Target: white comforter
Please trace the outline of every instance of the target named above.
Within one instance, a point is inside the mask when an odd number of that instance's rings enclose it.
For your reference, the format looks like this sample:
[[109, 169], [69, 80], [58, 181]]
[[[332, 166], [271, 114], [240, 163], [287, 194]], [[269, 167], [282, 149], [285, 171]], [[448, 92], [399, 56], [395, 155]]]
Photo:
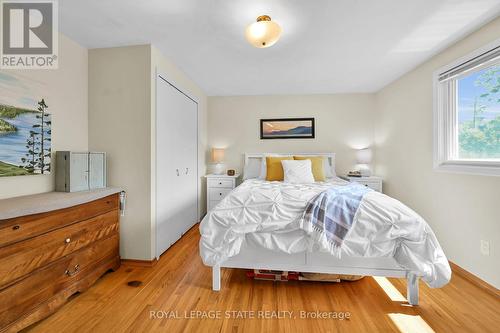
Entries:
[[[308, 184], [289, 184], [281, 182], [270, 182], [259, 180], [248, 180], [234, 190], [206, 215], [200, 226], [201, 237], [200, 244], [200, 252], [203, 262], [210, 266], [220, 264], [229, 258], [238, 254], [243, 243], [250, 241], [268, 249], [288, 253], [297, 253], [314, 249], [327, 252], [328, 246], [310, 237], [306, 231], [302, 229], [302, 216], [308, 201], [328, 187], [346, 185], [345, 181], [336, 178], [327, 182]], [[383, 194], [373, 191], [364, 196], [355, 217], [353, 226], [343, 242], [341, 256], [370, 257], [381, 257], [392, 256], [402, 267], [419, 275], [431, 287], [441, 287], [449, 281], [451, 272], [447, 259], [430, 227], [420, 216], [400, 202]]]

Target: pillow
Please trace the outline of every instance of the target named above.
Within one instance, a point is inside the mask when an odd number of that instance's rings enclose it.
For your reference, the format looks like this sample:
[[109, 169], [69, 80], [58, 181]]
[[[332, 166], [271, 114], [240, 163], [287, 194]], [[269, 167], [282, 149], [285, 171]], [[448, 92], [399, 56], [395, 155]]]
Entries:
[[269, 181], [283, 181], [284, 179], [284, 175], [283, 168], [281, 162], [284, 160], [293, 160], [293, 157], [266, 157], [266, 180]]
[[315, 180], [313, 175], [312, 168], [312, 162], [308, 159], [303, 160], [283, 160], [281, 161], [284, 172], [284, 182], [287, 183], [297, 184], [314, 183]]
[[296, 160], [309, 160], [311, 161], [312, 169], [312, 173], [316, 181], [325, 181], [324, 162], [325, 158], [322, 156], [293, 156], [295, 161]]
[[293, 159], [292, 155], [280, 154], [268, 154], [262, 156], [260, 164], [260, 171], [258, 179], [265, 180], [266, 180], [267, 168], [266, 161], [266, 157], [292, 157]]
[[244, 180], [256, 178], [259, 178], [260, 174], [261, 166], [261, 162], [259, 159], [253, 158], [249, 158], [246, 163], [244, 167], [244, 174], [243, 178]]
[[266, 156], [264, 156], [261, 158], [260, 171], [258, 179], [265, 180], [266, 178], [267, 171], [266, 160]]
[[336, 177], [334, 169], [332, 172], [332, 166], [330, 163], [329, 158], [325, 156], [323, 162], [323, 167], [326, 179], [327, 178], [331, 178]]

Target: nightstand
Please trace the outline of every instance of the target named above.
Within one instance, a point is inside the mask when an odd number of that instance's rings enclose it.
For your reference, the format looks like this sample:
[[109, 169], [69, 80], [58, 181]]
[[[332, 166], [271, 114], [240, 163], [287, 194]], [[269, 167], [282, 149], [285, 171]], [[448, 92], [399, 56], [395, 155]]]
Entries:
[[371, 188], [376, 191], [381, 192], [382, 192], [382, 179], [379, 177], [375, 176], [371, 176], [369, 177], [346, 177], [348, 178], [350, 182], [357, 182], [361, 184]]
[[221, 201], [229, 192], [236, 187], [236, 181], [240, 174], [235, 174], [234, 176], [210, 174], [205, 176], [207, 179], [207, 211], [209, 211]]

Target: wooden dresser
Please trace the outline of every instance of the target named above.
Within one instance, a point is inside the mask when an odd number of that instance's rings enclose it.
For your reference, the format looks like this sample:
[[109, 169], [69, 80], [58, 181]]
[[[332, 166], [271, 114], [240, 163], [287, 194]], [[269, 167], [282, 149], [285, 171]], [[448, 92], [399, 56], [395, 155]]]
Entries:
[[[16, 332], [48, 316], [64, 304], [72, 294], [84, 291], [108, 270], [115, 270], [120, 266], [119, 247], [119, 191], [112, 193], [98, 190], [97, 194], [89, 191], [83, 194], [44, 194], [32, 196], [39, 203], [34, 208], [43, 211], [43, 199], [49, 207], [56, 207], [67, 198], [71, 206], [39, 213], [7, 218], [0, 213], [0, 332]], [[16, 203], [15, 198], [3, 201], [4, 213], [9, 202]]]

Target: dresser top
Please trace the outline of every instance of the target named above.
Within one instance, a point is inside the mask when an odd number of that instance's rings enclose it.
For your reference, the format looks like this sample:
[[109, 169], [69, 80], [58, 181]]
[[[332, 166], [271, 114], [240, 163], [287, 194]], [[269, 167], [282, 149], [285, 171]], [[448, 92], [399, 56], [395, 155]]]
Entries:
[[99, 199], [123, 191], [119, 188], [109, 187], [108, 188], [77, 192], [68, 193], [66, 192], [50, 192], [4, 199], [0, 199], [0, 220], [41, 213], [70, 207]]
[[237, 178], [241, 175], [238, 173], [234, 174], [236, 175], [230, 176], [226, 174], [208, 174], [204, 176], [207, 178]]
[[381, 177], [375, 176], [364, 176], [360, 177], [346, 176], [352, 181], [381, 181], [382, 179]]

